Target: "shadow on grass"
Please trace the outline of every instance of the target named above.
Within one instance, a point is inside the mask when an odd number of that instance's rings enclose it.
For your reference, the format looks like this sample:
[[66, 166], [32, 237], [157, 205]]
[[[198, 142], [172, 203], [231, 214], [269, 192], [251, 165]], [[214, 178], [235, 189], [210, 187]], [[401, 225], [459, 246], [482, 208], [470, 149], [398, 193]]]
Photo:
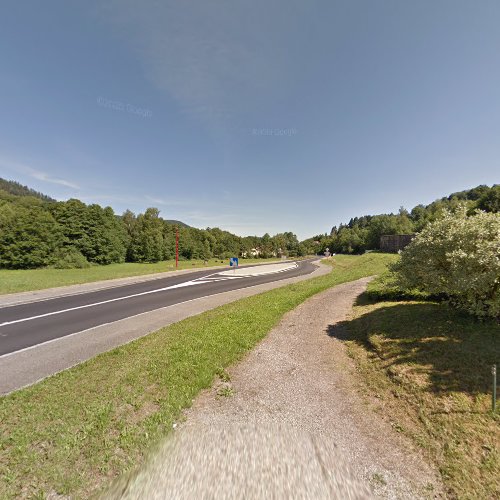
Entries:
[[413, 292], [406, 292], [399, 290], [388, 290], [390, 291], [373, 289], [365, 292], [357, 297], [355, 301], [355, 306], [362, 306], [384, 301], [397, 302], [419, 301], [420, 302], [445, 302], [449, 299], [445, 294], [435, 294], [433, 295], [415, 291]]
[[[400, 373], [404, 376], [410, 375], [413, 380], [425, 380], [422, 389], [439, 393], [458, 392], [472, 396], [491, 392], [491, 365], [500, 361], [500, 326], [496, 321], [479, 322], [468, 316], [458, 312], [443, 304], [429, 303], [378, 303], [358, 318], [328, 327], [327, 334], [342, 341], [353, 341], [369, 349], [380, 357], [385, 368], [394, 373]], [[369, 297], [360, 296], [357, 305], [366, 305], [372, 303]]]

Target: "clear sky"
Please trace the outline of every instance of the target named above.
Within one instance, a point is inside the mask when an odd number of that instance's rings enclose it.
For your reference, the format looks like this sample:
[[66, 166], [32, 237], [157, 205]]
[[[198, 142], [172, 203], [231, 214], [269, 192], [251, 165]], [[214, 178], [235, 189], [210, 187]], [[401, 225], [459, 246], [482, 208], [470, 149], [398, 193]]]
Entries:
[[155, 205], [166, 219], [179, 219], [197, 227], [218, 226], [242, 235], [294, 231], [301, 239], [330, 230], [331, 226], [357, 215], [397, 211], [401, 205], [410, 208], [458, 190], [500, 182], [500, 0], [295, 0], [57, 1], [3, 0], [0, 9], [0, 176], [20, 182], [61, 200], [74, 196], [86, 202], [112, 206], [118, 214], [127, 208], [138, 212]]

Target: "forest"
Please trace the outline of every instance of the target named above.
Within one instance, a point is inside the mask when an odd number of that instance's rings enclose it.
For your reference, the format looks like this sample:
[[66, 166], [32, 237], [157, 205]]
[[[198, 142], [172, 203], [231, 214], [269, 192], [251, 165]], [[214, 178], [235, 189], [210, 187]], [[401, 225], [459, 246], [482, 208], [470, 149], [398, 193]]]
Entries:
[[380, 236], [387, 234], [411, 234], [419, 232], [430, 222], [437, 220], [446, 209], [452, 209], [464, 204], [471, 214], [477, 209], [495, 213], [500, 212], [500, 184], [490, 187], [482, 185], [475, 188], [451, 194], [428, 205], [418, 205], [409, 211], [402, 207], [397, 214], [367, 215], [353, 218], [347, 223], [332, 228], [329, 234], [318, 235], [300, 242], [294, 233], [287, 232], [271, 235], [241, 237], [218, 228], [198, 229], [177, 221], [163, 219], [158, 209], [152, 206], [139, 215], [127, 210], [121, 215], [115, 214], [112, 208], [93, 204], [88, 205], [77, 199], [57, 201], [16, 182], [0, 179], [0, 268], [13, 269], [25, 269], [51, 266], [57, 268], [84, 268], [89, 266], [123, 262], [155, 262], [175, 258], [175, 233], [179, 230], [179, 255], [182, 260], [257, 256], [265, 258], [285, 255], [291, 257], [323, 253], [327, 248], [334, 253], [360, 254], [366, 251], [379, 249]]
[[88, 205], [77, 199], [57, 201], [16, 182], [0, 179], [0, 268], [13, 269], [25, 269], [51, 266], [57, 268], [84, 268], [93, 264], [100, 265], [123, 262], [155, 262], [175, 258], [175, 232], [179, 230], [179, 255], [181, 259], [209, 259], [213, 257], [223, 259], [234, 256], [258, 256], [263, 258], [284, 255], [295, 257], [302, 255], [307, 251], [292, 232], [271, 235], [241, 237], [217, 228], [198, 229], [179, 222], [162, 219], [158, 208], [150, 208], [137, 215], [128, 210], [121, 215], [115, 214], [112, 208], [93, 204]]
[[346, 224], [341, 224], [332, 228], [329, 234], [317, 235], [301, 243], [307, 248], [315, 248], [314, 253], [324, 252], [327, 248], [334, 253], [361, 254], [368, 250], [378, 250], [380, 246], [380, 237], [383, 235], [420, 233], [429, 223], [440, 218], [446, 209], [453, 210], [462, 205], [466, 206], [469, 214], [473, 214], [477, 209], [491, 213], [500, 213], [500, 185], [496, 184], [491, 187], [481, 185], [471, 189], [454, 193], [426, 205], [419, 204], [410, 210], [401, 207], [397, 214], [367, 215], [353, 218]]

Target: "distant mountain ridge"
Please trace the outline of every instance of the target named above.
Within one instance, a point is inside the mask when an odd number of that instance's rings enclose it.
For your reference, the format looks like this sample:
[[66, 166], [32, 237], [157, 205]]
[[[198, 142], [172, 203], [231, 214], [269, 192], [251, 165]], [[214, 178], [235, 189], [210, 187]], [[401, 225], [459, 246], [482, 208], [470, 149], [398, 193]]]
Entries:
[[464, 200], [476, 201], [492, 191], [493, 190], [498, 189], [499, 184], [495, 184], [491, 186], [485, 185], [480, 185], [476, 187], [469, 189], [453, 193], [446, 197], [441, 198], [440, 201], [452, 201], [453, 199]]
[[[49, 196], [43, 193], [37, 191], [16, 181], [8, 180], [0, 178], [0, 190], [14, 196], [26, 197], [30, 196], [48, 202], [55, 202], [58, 201]], [[174, 220], [166, 220], [165, 222], [173, 225], [186, 228], [192, 227], [182, 221]]]
[[56, 200], [47, 195], [32, 189], [15, 181], [0, 178], [0, 189], [12, 195], [17, 196], [29, 196], [33, 197], [49, 202], [56, 202]]
[[174, 220], [165, 220], [166, 223], [177, 226], [182, 227], [189, 228], [192, 227], [182, 221]]

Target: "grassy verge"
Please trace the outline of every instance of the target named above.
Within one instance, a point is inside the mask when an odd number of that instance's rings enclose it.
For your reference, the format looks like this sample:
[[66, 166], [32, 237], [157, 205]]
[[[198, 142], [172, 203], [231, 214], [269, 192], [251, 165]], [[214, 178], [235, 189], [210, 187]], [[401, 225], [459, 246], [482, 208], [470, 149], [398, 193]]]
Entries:
[[[0, 270], [0, 294], [37, 290], [55, 287], [128, 277], [145, 275], [176, 270], [174, 260], [155, 263], [130, 263], [112, 264], [105, 266], [93, 266], [87, 269], [56, 269], [48, 268], [28, 270]], [[199, 268], [213, 266], [228, 266], [228, 259], [211, 259], [206, 263], [202, 260], [179, 261], [179, 270]], [[275, 261], [280, 259], [240, 259], [240, 265], [267, 263]]]
[[360, 257], [337, 256], [332, 273], [240, 300], [170, 326], [47, 379], [40, 383], [0, 399], [0, 498], [11, 498], [46, 495], [51, 492], [85, 498], [102, 488], [113, 477], [142, 460], [147, 450], [171, 429], [173, 423], [201, 389], [210, 387], [215, 377], [226, 367], [234, 363], [259, 342], [284, 314], [311, 296], [334, 285], [382, 272], [394, 256], [381, 254], [368, 254]]
[[[373, 297], [383, 297], [387, 279], [383, 276], [370, 284], [368, 291], [355, 308], [353, 319], [346, 323], [350, 335], [347, 344], [351, 355], [356, 359], [365, 384], [363, 388], [369, 401], [385, 415], [389, 415], [395, 429], [408, 435], [422, 447], [439, 468], [450, 498], [499, 498], [500, 456], [499, 415], [491, 413], [491, 364], [500, 362], [500, 325], [493, 321], [479, 322], [452, 309], [445, 304], [419, 300], [384, 301]], [[389, 289], [389, 296], [394, 292]]]

